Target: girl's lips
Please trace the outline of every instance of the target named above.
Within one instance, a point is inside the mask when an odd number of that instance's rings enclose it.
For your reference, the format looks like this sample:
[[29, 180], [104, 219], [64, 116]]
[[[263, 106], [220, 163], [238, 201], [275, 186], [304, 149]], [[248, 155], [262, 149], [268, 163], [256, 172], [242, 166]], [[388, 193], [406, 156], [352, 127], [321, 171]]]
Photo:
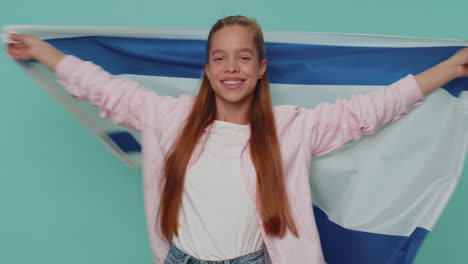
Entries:
[[234, 89], [239, 87], [243, 84], [244, 80], [237, 79], [235, 80], [227, 80], [221, 81], [224, 87], [230, 89]]

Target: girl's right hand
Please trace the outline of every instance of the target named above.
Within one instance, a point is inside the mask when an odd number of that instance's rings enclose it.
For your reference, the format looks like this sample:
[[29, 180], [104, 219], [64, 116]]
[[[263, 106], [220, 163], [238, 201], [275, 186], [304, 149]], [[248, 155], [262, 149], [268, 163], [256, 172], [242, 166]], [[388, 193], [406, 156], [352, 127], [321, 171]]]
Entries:
[[32, 60], [36, 59], [35, 54], [40, 52], [41, 46], [45, 46], [43, 41], [39, 39], [32, 36], [26, 35], [14, 34], [10, 34], [10, 39], [16, 43], [12, 43], [8, 44], [7, 49], [8, 54], [14, 59], [22, 61], [23, 60]]
[[14, 59], [19, 61], [30, 60], [36, 60], [42, 63], [46, 66], [53, 71], [55, 71], [56, 66], [58, 63], [65, 55], [44, 41], [35, 37], [29, 35], [17, 34], [10, 34], [10, 39], [18, 43], [12, 43], [8, 44], [7, 48], [7, 52], [10, 57]]

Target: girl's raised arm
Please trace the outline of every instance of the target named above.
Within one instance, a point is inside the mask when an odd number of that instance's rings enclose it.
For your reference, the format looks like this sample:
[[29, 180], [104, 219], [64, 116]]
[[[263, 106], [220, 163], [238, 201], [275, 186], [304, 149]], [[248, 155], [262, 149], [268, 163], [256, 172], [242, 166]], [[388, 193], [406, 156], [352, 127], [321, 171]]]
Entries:
[[[36, 60], [44, 65], [57, 74], [58, 80], [72, 96], [78, 100], [89, 100], [91, 104], [100, 108], [100, 116], [110, 119], [113, 123], [140, 131], [143, 129], [145, 120], [150, 120], [156, 122], [158, 127], [164, 127], [164, 122], [170, 118], [175, 109], [184, 109], [190, 100], [178, 100], [183, 97], [176, 98], [165, 96], [158, 96], [156, 93], [147, 91], [142, 88], [135, 82], [116, 77], [103, 70], [98, 66], [90, 62], [83, 61], [73, 56], [66, 55], [56, 49], [47, 43], [37, 38], [27, 35], [14, 34], [10, 36], [13, 41], [18, 42], [9, 44], [7, 50], [9, 55], [16, 60]], [[151, 114], [151, 117], [145, 118], [146, 114]]]
[[301, 126], [299, 130], [305, 133], [305, 145], [313, 156], [322, 155], [338, 148], [351, 140], [359, 140], [362, 135], [374, 133], [379, 126], [396, 121], [422, 100], [423, 96], [428, 94], [456, 78], [463, 77], [468, 77], [468, 47], [458, 52], [449, 59], [416, 76], [410, 75], [384, 88], [367, 93], [353, 96], [349, 99], [338, 99], [334, 104], [328, 103], [321, 103], [313, 109], [299, 109], [298, 122]]

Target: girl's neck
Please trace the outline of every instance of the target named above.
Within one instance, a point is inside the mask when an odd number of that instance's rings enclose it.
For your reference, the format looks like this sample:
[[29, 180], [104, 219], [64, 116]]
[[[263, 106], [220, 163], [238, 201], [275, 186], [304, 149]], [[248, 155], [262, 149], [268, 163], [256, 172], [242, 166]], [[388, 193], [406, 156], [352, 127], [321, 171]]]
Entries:
[[250, 123], [249, 117], [250, 103], [235, 104], [223, 101], [224, 102], [220, 102], [220, 100], [216, 100], [216, 115], [215, 119], [218, 120], [237, 124], [246, 125]]

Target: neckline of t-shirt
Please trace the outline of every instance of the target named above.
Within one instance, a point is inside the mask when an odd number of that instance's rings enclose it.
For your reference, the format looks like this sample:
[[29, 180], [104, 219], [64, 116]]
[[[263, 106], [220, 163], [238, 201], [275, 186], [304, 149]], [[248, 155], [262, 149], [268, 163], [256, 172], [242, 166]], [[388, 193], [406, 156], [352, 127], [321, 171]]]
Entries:
[[213, 120], [213, 130], [219, 132], [223, 133], [222, 134], [226, 133], [240, 135], [244, 135], [249, 132], [250, 128], [250, 125], [244, 125], [223, 121], [217, 120]]
[[218, 120], [214, 120], [214, 124], [216, 124], [218, 126], [228, 127], [239, 128], [245, 128], [243, 129], [250, 127], [250, 124], [244, 125], [230, 122]]

